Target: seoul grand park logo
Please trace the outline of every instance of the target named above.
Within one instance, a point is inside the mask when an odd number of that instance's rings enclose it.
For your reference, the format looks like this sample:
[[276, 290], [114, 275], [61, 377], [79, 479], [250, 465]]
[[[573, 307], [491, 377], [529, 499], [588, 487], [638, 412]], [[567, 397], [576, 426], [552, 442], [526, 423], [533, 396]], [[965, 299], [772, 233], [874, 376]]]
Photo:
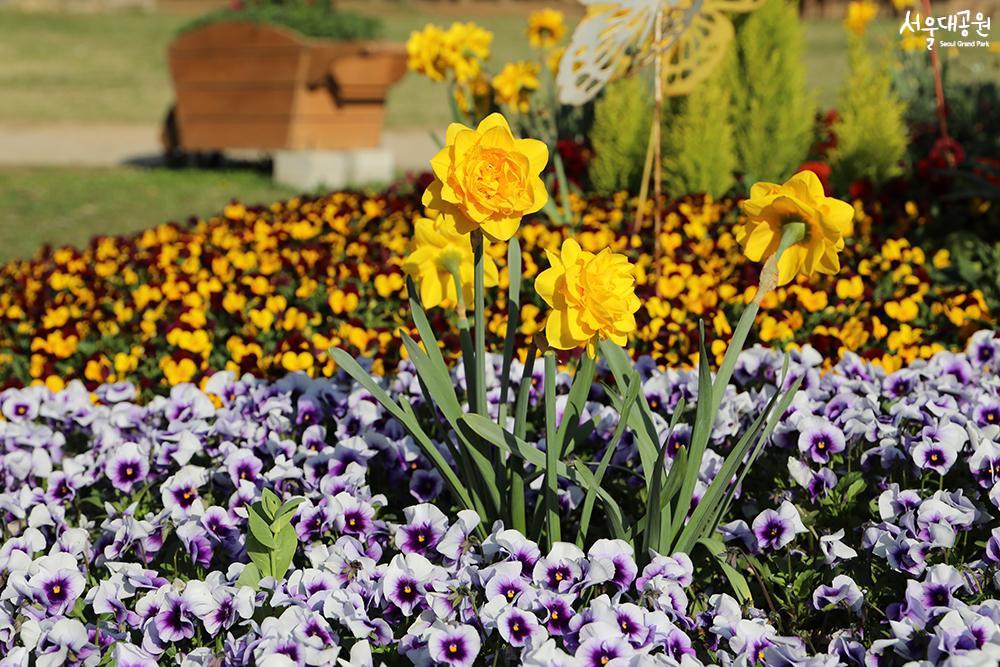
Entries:
[[908, 10], [898, 32], [906, 39], [923, 39], [926, 43], [926, 47], [929, 51], [935, 44], [942, 48], [991, 48], [990, 40], [991, 18], [980, 12], [973, 14], [971, 10], [965, 10], [938, 17], [930, 16], [923, 17], [918, 13]]

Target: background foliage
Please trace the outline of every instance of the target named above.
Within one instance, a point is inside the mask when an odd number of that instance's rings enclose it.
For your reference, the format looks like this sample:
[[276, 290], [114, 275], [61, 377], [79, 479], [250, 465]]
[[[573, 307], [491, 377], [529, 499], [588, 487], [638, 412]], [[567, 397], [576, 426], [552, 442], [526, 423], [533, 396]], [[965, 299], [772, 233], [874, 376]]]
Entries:
[[908, 141], [908, 131], [904, 121], [905, 107], [893, 88], [888, 68], [883, 59], [874, 57], [860, 40], [852, 39], [849, 43], [850, 72], [842, 92], [837, 111], [838, 116], [832, 127], [837, 143], [829, 154], [833, 180], [839, 192], [845, 192], [852, 182], [863, 179], [877, 186], [903, 172], [902, 163]]
[[785, 0], [767, 0], [758, 10], [740, 19], [733, 47], [734, 54], [726, 71], [726, 82], [731, 94], [730, 116], [738, 167], [749, 183], [761, 180], [781, 182], [788, 178], [805, 159], [811, 143], [815, 101], [806, 86], [806, 69], [804, 65], [804, 35], [796, 4]]

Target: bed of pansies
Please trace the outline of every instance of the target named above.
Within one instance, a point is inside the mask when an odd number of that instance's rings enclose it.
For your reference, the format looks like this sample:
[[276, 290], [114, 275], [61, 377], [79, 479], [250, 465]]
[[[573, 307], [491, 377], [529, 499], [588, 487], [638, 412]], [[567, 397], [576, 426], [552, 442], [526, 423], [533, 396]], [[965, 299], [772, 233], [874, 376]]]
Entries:
[[[541, 546], [502, 525], [481, 525], [473, 512], [445, 513], [447, 492], [407, 433], [365, 391], [342, 376], [312, 380], [300, 374], [271, 383], [220, 371], [203, 388], [180, 383], [166, 396], [140, 402], [131, 383], [106, 384], [91, 393], [77, 380], [58, 392], [39, 386], [0, 393], [0, 503], [3, 531], [0, 565], [0, 665], [119, 664], [249, 665], [508, 664], [520, 657], [526, 665], [876, 665], [909, 664], [994, 665], [1000, 658], [1000, 387], [1000, 338], [985, 330], [971, 337], [966, 353], [943, 352], [890, 373], [851, 354], [822, 374], [823, 358], [808, 346], [793, 356], [790, 373], [806, 380], [740, 491], [739, 508], [722, 527], [732, 562], [751, 569], [751, 599], [742, 606], [713, 571], [699, 570], [688, 556], [640, 555], [595, 524], [583, 549], [573, 543], [583, 489], [568, 484], [558, 491], [569, 542]], [[286, 577], [255, 590], [235, 585], [246, 560], [247, 510], [267, 488], [281, 498], [302, 497], [291, 521], [300, 544]], [[755, 347], [741, 354], [694, 491], [697, 500], [740, 432], [767, 401], [781, 372], [781, 354]], [[644, 394], [659, 405], [661, 433], [680, 400], [698, 392], [694, 371], [662, 371], [649, 359], [641, 364]], [[597, 425], [580, 456], [599, 456], [616, 426], [617, 414], [597, 384], [585, 406]], [[639, 459], [627, 442], [615, 453], [610, 488], [624, 491], [634, 485]], [[389, 392], [427, 409], [408, 361], [382, 383]], [[688, 408], [673, 431], [672, 442], [684, 443], [694, 414]], [[532, 392], [530, 415], [537, 426], [542, 392]], [[499, 357], [494, 357], [490, 392], [499, 392]], [[511, 371], [514, 386], [523, 377], [516, 364]]]
[[[213, 218], [166, 224], [133, 236], [97, 238], [84, 249], [47, 249], [33, 259], [0, 266], [0, 386], [42, 381], [57, 389], [66, 381], [79, 377], [88, 387], [129, 379], [143, 390], [203, 379], [220, 368], [274, 379], [294, 370], [327, 377], [336, 369], [327, 351], [334, 344], [377, 358], [377, 370], [393, 368], [400, 357], [396, 329], [405, 324], [403, 264], [419, 213], [423, 181], [371, 195], [347, 191], [318, 198], [302, 197], [258, 208], [235, 203]], [[855, 230], [842, 254], [843, 269], [835, 276], [796, 280], [765, 299], [758, 335], [765, 344], [810, 343], [832, 363], [843, 350], [852, 350], [890, 370], [943, 349], [961, 348], [970, 333], [996, 321], [979, 291], [959, 281], [946, 251], [928, 252], [907, 242], [905, 232], [924, 223], [929, 214], [910, 204], [872, 198], [856, 202]], [[688, 365], [697, 353], [697, 318], [702, 316], [714, 331], [716, 354], [755, 288], [757, 269], [743, 262], [733, 231], [738, 222], [736, 200], [689, 197], [672, 204], [664, 219], [662, 276], [657, 282], [649, 231], [634, 236], [629, 226], [635, 201], [623, 194], [611, 199], [572, 199], [575, 224], [555, 228], [544, 216], [527, 217], [521, 226], [526, 284], [541, 270], [536, 262], [571, 234], [586, 250], [610, 247], [631, 257], [637, 266], [637, 291], [643, 303], [633, 341], [635, 351], [654, 353], [661, 365]], [[522, 309], [522, 334], [534, 334], [545, 320], [541, 301], [526, 287], [531, 302]], [[501, 331], [506, 305], [501, 293], [487, 320], [492, 332]], [[508, 281], [502, 244], [492, 246], [502, 286]], [[450, 328], [447, 309], [430, 311], [441, 328]]]
[[[86, 251], [55, 250], [3, 269], [8, 385], [0, 394], [0, 667], [39, 665], [581, 665], [995, 665], [1000, 659], [1000, 344], [981, 295], [947, 286], [948, 258], [875, 233], [907, 222], [829, 197], [814, 172], [802, 171], [782, 184], [757, 183], [743, 202], [685, 199], [668, 211], [662, 267], [622, 224], [625, 202], [575, 201], [573, 224], [555, 228], [529, 216], [546, 204], [544, 143], [514, 137], [504, 116], [494, 113], [473, 129], [453, 124], [416, 209], [416, 193], [340, 194], [253, 210], [235, 203], [215, 219], [160, 227], [129, 239], [97, 239]], [[745, 347], [754, 327], [771, 347]]]

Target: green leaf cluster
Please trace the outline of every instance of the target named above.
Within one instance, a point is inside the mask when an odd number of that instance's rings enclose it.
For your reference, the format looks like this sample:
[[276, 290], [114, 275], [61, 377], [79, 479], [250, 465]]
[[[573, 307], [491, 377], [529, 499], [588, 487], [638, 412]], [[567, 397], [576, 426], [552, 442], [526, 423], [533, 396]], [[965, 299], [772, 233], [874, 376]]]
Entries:
[[664, 118], [662, 140], [664, 187], [669, 194], [675, 197], [694, 192], [705, 192], [717, 198], [728, 192], [733, 185], [737, 164], [734, 140], [734, 124], [730, 114], [731, 92], [721, 70], [699, 85], [686, 97], [673, 99]]
[[730, 113], [734, 147], [738, 169], [749, 184], [760, 180], [783, 182], [806, 160], [813, 136], [815, 101], [807, 90], [803, 51], [803, 31], [796, 4], [785, 0], [767, 0], [759, 9], [739, 19], [731, 57], [722, 67], [725, 84], [731, 95]]
[[246, 548], [251, 561], [244, 569], [237, 583], [257, 589], [260, 579], [267, 577], [281, 580], [290, 567], [298, 545], [297, 533], [290, 523], [296, 508], [303, 502], [304, 498], [293, 498], [282, 504], [274, 492], [264, 488], [261, 499], [248, 507], [248, 534], [246, 538]]
[[849, 44], [849, 60], [850, 70], [839, 100], [838, 118], [831, 129], [837, 138], [837, 146], [829, 153], [834, 185], [843, 192], [852, 182], [863, 178], [877, 186], [902, 172], [902, 162], [906, 153], [908, 134], [904, 120], [905, 106], [893, 89], [891, 75], [885, 62], [874, 58], [860, 38], [851, 37]]
[[589, 176], [593, 190], [602, 195], [610, 195], [623, 190], [635, 192], [639, 189], [650, 131], [651, 107], [647, 82], [640, 77], [634, 76], [614, 81], [608, 85], [594, 105], [594, 118], [590, 133], [590, 141], [595, 155], [589, 165]]
[[346, 41], [374, 39], [383, 35], [384, 25], [380, 19], [346, 10], [335, 9], [328, 4], [320, 2], [307, 2], [303, 0], [287, 0], [283, 2], [252, 2], [240, 9], [222, 9], [203, 16], [183, 26], [180, 31], [182, 33], [220, 22], [237, 21], [277, 25], [291, 29], [305, 36], [340, 41]]

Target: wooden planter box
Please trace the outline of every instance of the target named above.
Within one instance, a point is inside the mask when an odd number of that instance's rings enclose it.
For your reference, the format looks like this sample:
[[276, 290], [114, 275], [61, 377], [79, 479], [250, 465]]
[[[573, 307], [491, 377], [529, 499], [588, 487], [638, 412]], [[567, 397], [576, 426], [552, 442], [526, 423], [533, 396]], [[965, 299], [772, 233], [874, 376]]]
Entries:
[[226, 149], [350, 149], [379, 146], [387, 89], [402, 77], [406, 69], [406, 49], [400, 44], [373, 41], [343, 42], [309, 39], [282, 27], [244, 22], [220, 22], [178, 36], [169, 47], [169, 65], [176, 95], [175, 107], [165, 132], [167, 147], [187, 151], [212, 151]]

